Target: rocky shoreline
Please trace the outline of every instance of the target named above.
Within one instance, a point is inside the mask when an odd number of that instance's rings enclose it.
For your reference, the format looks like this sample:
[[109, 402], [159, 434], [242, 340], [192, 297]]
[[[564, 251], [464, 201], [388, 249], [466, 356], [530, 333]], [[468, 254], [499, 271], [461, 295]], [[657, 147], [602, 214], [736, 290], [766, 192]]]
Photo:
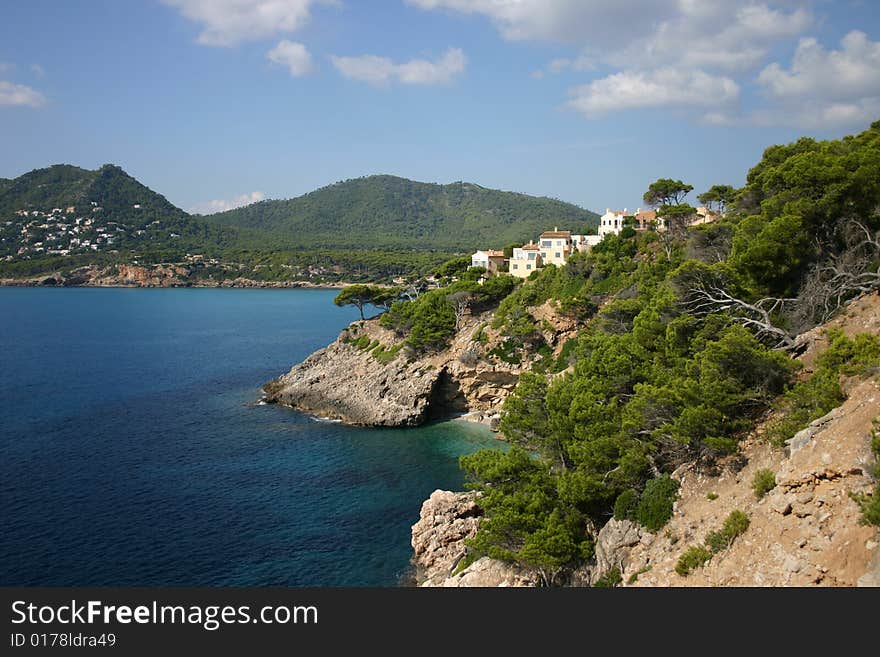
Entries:
[[520, 373], [529, 367], [529, 362], [518, 366], [472, 355], [491, 349], [493, 337], [486, 346], [472, 340], [476, 327], [488, 325], [492, 317], [492, 311], [466, 317], [448, 349], [430, 354], [413, 354], [398, 335], [378, 325], [377, 319], [356, 322], [343, 330], [337, 340], [313, 354], [280, 377], [264, 385], [265, 401], [284, 405], [311, 414], [338, 420], [351, 425], [381, 427], [417, 426], [433, 420], [456, 419], [484, 424], [493, 429], [497, 427], [503, 402], [517, 384]]
[[214, 279], [210, 278], [194, 277], [195, 267], [184, 264], [166, 264], [149, 266], [131, 265], [121, 265], [112, 269], [93, 266], [83, 267], [66, 274], [60, 272], [25, 278], [0, 278], [0, 286], [13, 287], [89, 287], [112, 288], [227, 288], [304, 289], [339, 289], [351, 284], [347, 282], [328, 282], [316, 283], [304, 280], [276, 281], [262, 281], [239, 276]]

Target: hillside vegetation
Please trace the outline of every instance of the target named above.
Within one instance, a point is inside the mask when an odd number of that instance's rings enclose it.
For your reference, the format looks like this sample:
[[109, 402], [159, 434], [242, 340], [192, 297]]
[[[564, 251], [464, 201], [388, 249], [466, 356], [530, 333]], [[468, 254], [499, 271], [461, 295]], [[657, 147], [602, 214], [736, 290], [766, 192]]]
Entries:
[[[837, 380], [842, 376], [875, 376], [880, 362], [880, 341], [874, 336], [832, 336], [814, 379], [799, 374], [800, 333], [824, 321], [851, 297], [880, 288], [880, 121], [863, 133], [833, 141], [800, 140], [790, 145], [769, 147], [719, 222], [664, 233], [627, 231], [607, 238], [588, 254], [575, 256], [564, 268], [545, 267], [501, 302], [494, 325], [508, 337], [507, 355], [542, 348], [542, 326], [528, 310], [546, 302], [579, 321], [583, 329], [554, 362], [540, 361], [505, 402], [500, 429], [513, 446], [508, 451], [484, 450], [460, 459], [485, 515], [461, 568], [482, 556], [515, 562], [538, 572], [546, 584], [560, 583], [593, 556], [595, 530], [616, 514], [657, 532], [671, 516], [678, 486], [668, 476], [685, 462], [711, 468], [717, 459], [737, 453], [741, 439], [772, 409], [774, 422], [766, 438], [779, 445], [846, 397]], [[683, 196], [661, 211], [674, 218]], [[869, 521], [873, 502], [865, 497], [859, 499]]]
[[69, 272], [88, 265], [103, 266], [110, 276], [117, 265], [184, 262], [191, 253], [202, 257], [190, 280], [241, 276], [262, 281], [307, 280], [318, 283], [340, 281], [389, 281], [396, 277], [423, 277], [456, 253], [526, 241], [553, 224], [584, 232], [597, 224], [595, 214], [561, 201], [492, 190], [468, 183], [433, 185], [387, 176], [376, 176], [338, 183], [290, 201], [267, 201], [217, 215], [192, 217], [112, 164], [93, 171], [67, 165], [57, 165], [27, 173], [13, 180], [0, 180], [0, 277], [31, 277], [52, 272]]
[[400, 248], [473, 251], [478, 248], [500, 247], [513, 242], [521, 243], [556, 225], [578, 233], [594, 232], [598, 224], [598, 215], [562, 201], [488, 189], [472, 183], [460, 182], [445, 185], [417, 182], [393, 176], [381, 175], [349, 180], [325, 187], [295, 199], [264, 201], [208, 217], [209, 221], [222, 225], [259, 229], [269, 242], [283, 248], [316, 248], [389, 249]]

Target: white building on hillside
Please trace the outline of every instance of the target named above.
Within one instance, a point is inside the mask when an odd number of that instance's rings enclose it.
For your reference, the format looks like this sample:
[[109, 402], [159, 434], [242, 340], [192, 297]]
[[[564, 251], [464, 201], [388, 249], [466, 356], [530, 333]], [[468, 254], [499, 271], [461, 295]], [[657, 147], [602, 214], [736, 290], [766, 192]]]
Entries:
[[579, 252], [585, 252], [597, 244], [602, 240], [602, 235], [579, 235], [573, 234], [571, 237], [572, 243], [572, 247]]
[[532, 272], [541, 268], [543, 263], [542, 259], [540, 246], [530, 241], [530, 243], [520, 248], [514, 248], [512, 256], [509, 262], [509, 274], [516, 277], [523, 278], [527, 278]]
[[615, 211], [610, 209], [606, 209], [606, 213], [600, 218], [599, 235], [603, 237], [608, 234], [619, 235], [625, 225], [625, 219], [631, 218], [630, 225], [636, 230], [647, 230], [653, 228], [660, 230], [664, 229], [663, 218], [658, 218], [656, 210], [643, 210], [639, 207], [635, 213], [629, 213], [625, 207], [622, 211]]
[[556, 226], [553, 231], [545, 231], [539, 237], [539, 244], [543, 263], [561, 266], [565, 264], [572, 251], [572, 236], [570, 231], [559, 231]]
[[471, 255], [471, 267], [481, 267], [485, 269], [488, 274], [493, 275], [498, 273], [503, 266], [505, 259], [503, 251], [489, 250], [480, 250]]

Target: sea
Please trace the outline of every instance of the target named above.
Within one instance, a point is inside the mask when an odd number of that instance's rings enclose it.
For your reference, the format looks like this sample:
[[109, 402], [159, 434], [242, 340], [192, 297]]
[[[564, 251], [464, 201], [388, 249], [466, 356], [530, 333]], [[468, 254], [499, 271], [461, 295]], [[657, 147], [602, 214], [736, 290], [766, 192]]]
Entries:
[[436, 489], [461, 489], [460, 455], [500, 445], [485, 427], [456, 420], [410, 429], [353, 428], [261, 402], [260, 387], [332, 340], [359, 315], [355, 309], [335, 307], [333, 290], [32, 288], [0, 287], [0, 517], [0, 586], [400, 586], [410, 579], [410, 531], [424, 500]]

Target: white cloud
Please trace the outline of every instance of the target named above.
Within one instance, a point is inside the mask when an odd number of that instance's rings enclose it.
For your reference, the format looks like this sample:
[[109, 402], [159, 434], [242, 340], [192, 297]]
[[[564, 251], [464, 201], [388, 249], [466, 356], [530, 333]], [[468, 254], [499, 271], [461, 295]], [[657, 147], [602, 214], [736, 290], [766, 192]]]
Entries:
[[777, 63], [770, 64], [760, 73], [758, 80], [776, 98], [783, 99], [811, 97], [838, 101], [880, 96], [880, 42], [872, 42], [862, 31], [852, 31], [841, 40], [841, 50], [828, 51], [812, 37], [801, 40], [794, 55], [790, 70], [785, 70]]
[[648, 29], [655, 23], [675, 10], [678, 0], [657, 0], [647, 3], [641, 0], [405, 0], [408, 4], [427, 10], [446, 10], [486, 16], [494, 23], [505, 38], [512, 40], [558, 41], [579, 44], [587, 43], [612, 44], [619, 38]]
[[739, 98], [739, 86], [731, 78], [711, 75], [701, 71], [681, 70], [667, 67], [648, 72], [630, 71], [616, 73], [570, 90], [571, 99], [565, 105], [582, 113], [589, 118], [597, 118], [611, 112], [644, 108], [656, 108], [705, 109], [727, 106]]
[[197, 204], [190, 209], [191, 214], [211, 214], [225, 211], [259, 202], [265, 198], [263, 192], [258, 191], [254, 191], [248, 194], [243, 194], [232, 199], [226, 200], [217, 199], [204, 202]]
[[14, 67], [11, 63], [5, 62], [0, 61], [0, 73], [3, 73], [11, 71]]
[[299, 29], [309, 21], [312, 4], [336, 4], [336, 0], [160, 0], [165, 4], [178, 9], [183, 16], [202, 25], [203, 29], [197, 39], [200, 44], [215, 46], [231, 46], [242, 42], [269, 38], [279, 34], [290, 33]]
[[314, 70], [312, 58], [307, 48], [303, 44], [286, 40], [282, 40], [270, 51], [266, 55], [269, 60], [277, 64], [287, 67], [292, 77], [299, 77], [308, 74]]
[[647, 36], [626, 42], [624, 46], [611, 52], [606, 59], [613, 64], [625, 66], [655, 66], [667, 64], [684, 67], [730, 71], [744, 71], [760, 65], [774, 45], [798, 36], [813, 24], [812, 14], [803, 8], [787, 11], [772, 8], [766, 4], [754, 4], [750, 2], [722, 0], [680, 0], [679, 11], [660, 23]]
[[825, 102], [809, 101], [801, 104], [777, 105], [755, 109], [743, 114], [732, 114], [721, 111], [705, 113], [701, 122], [716, 126], [787, 127], [795, 126], [806, 129], [849, 128], [857, 126], [865, 126], [876, 120], [880, 113], [880, 98], [867, 98], [849, 102]]
[[37, 108], [45, 105], [46, 99], [44, 95], [38, 91], [30, 87], [23, 85], [0, 80], [0, 106], [25, 106]]
[[565, 104], [590, 117], [598, 117], [613, 111], [646, 107], [703, 109], [703, 122], [718, 124], [735, 120], [728, 112], [728, 106], [738, 99], [744, 75], [763, 66], [772, 50], [803, 35], [817, 21], [809, 9], [810, 0], [584, 0], [404, 0], [424, 10], [440, 10], [487, 17], [507, 40], [547, 41], [577, 47], [578, 57], [561, 57], [530, 73], [535, 80], [558, 73], [584, 73], [603, 67], [611, 69], [610, 74], [570, 90], [571, 99]]
[[40, 65], [35, 63], [31, 64], [30, 68], [33, 74], [40, 78], [45, 77], [45, 69]]
[[814, 38], [804, 38], [800, 40], [789, 68], [783, 68], [778, 62], [767, 65], [758, 76], [757, 81], [763, 87], [770, 102], [768, 106], [754, 111], [743, 117], [713, 117], [713, 122], [723, 122], [765, 126], [794, 125], [805, 128], [858, 126], [869, 123], [880, 114], [880, 42], [870, 41], [862, 31], [851, 31], [840, 41], [840, 50], [828, 50]]
[[[784, 0], [772, 0], [762, 3], [748, 0], [589, 0], [405, 0], [410, 4], [426, 10], [444, 10], [487, 16], [506, 39], [569, 43], [585, 48], [585, 61], [599, 60], [621, 68], [654, 68], [666, 65], [704, 69], [742, 70], [759, 65], [772, 46], [782, 40], [793, 38], [804, 32], [813, 22], [812, 13], [801, 7], [790, 10], [774, 7], [791, 3]], [[559, 64], [569, 60], [556, 60]]]
[[399, 65], [388, 58], [374, 55], [365, 55], [353, 57], [335, 56], [330, 57], [333, 66], [345, 77], [369, 83], [375, 86], [387, 86], [393, 82], [405, 84], [448, 84], [459, 74], [464, 71], [466, 64], [466, 57], [460, 48], [449, 48], [440, 59], [434, 62], [422, 59], [414, 59]]

